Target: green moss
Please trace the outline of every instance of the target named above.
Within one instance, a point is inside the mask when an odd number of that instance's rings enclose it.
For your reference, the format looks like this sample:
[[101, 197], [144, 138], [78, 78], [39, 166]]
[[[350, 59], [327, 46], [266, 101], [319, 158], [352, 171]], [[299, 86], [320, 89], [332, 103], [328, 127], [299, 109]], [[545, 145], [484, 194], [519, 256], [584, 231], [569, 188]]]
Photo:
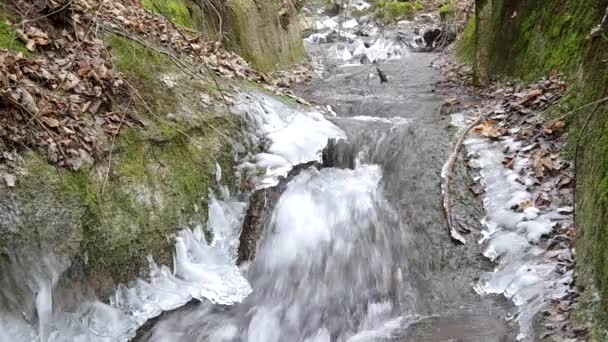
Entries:
[[397, 21], [403, 19], [412, 19], [416, 11], [415, 7], [412, 3], [406, 2], [387, 2], [382, 6], [384, 10], [384, 21]]
[[460, 62], [469, 64], [473, 65], [475, 58], [475, 40], [476, 22], [476, 18], [472, 17], [469, 21], [459, 40], [457, 44], [456, 53], [456, 57]]
[[167, 17], [177, 24], [185, 27], [196, 28], [197, 18], [194, 18], [192, 14], [192, 7], [186, 0], [142, 0], [142, 3], [146, 9], [157, 13]]
[[[606, 1], [600, 0], [584, 1], [580, 0], [547, 2], [538, 0], [531, 1], [477, 0], [477, 27], [475, 37], [476, 71], [531, 80], [544, 75], [552, 69], [565, 74], [570, 86], [567, 96], [546, 114], [555, 117], [569, 110], [608, 96], [608, 65], [603, 61], [608, 54], [608, 40], [604, 33], [587, 40], [588, 33], [600, 23], [605, 13]], [[590, 322], [593, 327], [593, 340], [605, 342], [608, 329], [608, 108], [589, 108], [569, 117], [569, 142], [566, 155], [577, 161], [577, 210], [576, 214], [577, 238], [577, 285], [584, 287], [582, 304], [577, 310], [577, 317], [582, 322]], [[592, 112], [589, 127], [583, 130], [583, 126]], [[578, 154], [575, 147], [580, 140]], [[591, 300], [597, 294], [597, 300]]]
[[[173, 237], [178, 229], [205, 223], [207, 218], [208, 190], [215, 188], [213, 173], [216, 160], [226, 170], [232, 170], [234, 161], [222, 155], [229, 154], [230, 146], [219, 134], [196, 128], [187, 132], [188, 136], [177, 134], [171, 139], [161, 143], [147, 139], [146, 132], [133, 130], [118, 139], [113, 155], [112, 169], [105, 175], [101, 177], [91, 169], [64, 173], [64, 188], [67, 193], [78, 194], [80, 203], [85, 207], [82, 223], [83, 234], [81, 255], [88, 260], [88, 273], [92, 276], [101, 274], [111, 277], [114, 282], [128, 282], [147, 269], [146, 255], [151, 254], [157, 262], [170, 265], [172, 261]], [[221, 130], [228, 134], [233, 129], [226, 125], [226, 119], [217, 119], [213, 122]]]
[[[600, 332], [608, 330], [608, 230], [607, 226], [608, 216], [608, 109], [600, 108], [593, 115], [589, 125], [585, 131], [580, 131], [577, 125], [572, 133], [574, 138], [581, 141], [581, 147], [577, 159], [578, 163], [577, 192], [577, 264], [578, 284], [586, 288], [588, 298], [595, 293], [599, 295], [596, 302], [589, 301], [587, 306], [580, 307], [577, 311], [584, 312], [593, 312], [594, 339], [604, 341], [600, 336]], [[590, 112], [585, 112], [578, 120], [585, 120]]]
[[[5, 211], [0, 216], [9, 215], [1, 220], [0, 229], [1, 235], [6, 239], [3, 244], [13, 251], [25, 251], [32, 246], [43, 249], [49, 249], [61, 256], [70, 256], [76, 253], [81, 237], [79, 226], [83, 210], [77, 193], [72, 191], [63, 191], [63, 172], [50, 165], [44, 160], [31, 151], [24, 156], [25, 164], [28, 174], [19, 178], [16, 188], [11, 189], [5, 188], [4, 184], [0, 185], [0, 205]], [[10, 235], [5, 233], [2, 224], [7, 224]]]
[[129, 39], [118, 36], [110, 33], [106, 38], [106, 43], [110, 48], [116, 66], [121, 71], [143, 81], [149, 81], [154, 79], [157, 74], [163, 73], [172, 70], [172, 62], [169, 57], [152, 50], [143, 45]]
[[360, 18], [369, 15], [373, 14], [376, 9], [375, 6], [371, 6], [369, 7], [361, 10], [355, 9], [351, 10], [349, 14], [353, 17], [356, 18]]
[[448, 21], [454, 17], [455, 13], [455, 8], [451, 1], [448, 1], [440, 7], [439, 11], [441, 20], [444, 21]]
[[227, 45], [238, 53], [260, 71], [272, 71], [278, 68], [292, 65], [301, 61], [305, 53], [295, 12], [290, 12], [290, 22], [285, 28], [279, 19], [279, 0], [260, 1], [248, 0], [233, 0], [228, 3], [230, 14], [226, 21], [226, 25], [230, 32]]
[[3, 2], [0, 6], [0, 48], [7, 49], [16, 52], [20, 52], [25, 54], [29, 54], [29, 51], [26, 49], [24, 44], [19, 40], [15, 29], [6, 22], [9, 17], [8, 12], [6, 6]]
[[[139, 91], [141, 95], [154, 112], [159, 115], [163, 115], [177, 110], [179, 103], [179, 99], [174, 91], [163, 85], [160, 79], [161, 77], [174, 74], [176, 72], [176, 68], [170, 58], [163, 54], [153, 51], [145, 46], [131, 40], [111, 34], [105, 37], [106, 43], [110, 48], [116, 68], [127, 76], [129, 80]], [[149, 115], [147, 108], [140, 108], [140, 112]]]

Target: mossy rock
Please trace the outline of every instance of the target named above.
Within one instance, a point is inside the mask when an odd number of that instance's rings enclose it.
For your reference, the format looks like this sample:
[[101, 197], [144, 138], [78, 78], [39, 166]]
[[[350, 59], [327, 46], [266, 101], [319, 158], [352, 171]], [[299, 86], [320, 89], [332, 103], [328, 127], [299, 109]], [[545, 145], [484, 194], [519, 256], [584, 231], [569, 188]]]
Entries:
[[84, 212], [78, 192], [64, 190], [66, 171], [57, 170], [34, 152], [29, 152], [24, 157], [25, 164], [28, 174], [19, 178], [15, 188], [7, 188], [2, 181], [0, 185], [0, 254], [9, 254], [13, 251], [24, 252], [32, 246], [59, 254], [70, 256], [75, 255], [82, 237], [80, 226], [80, 220]]
[[[53, 166], [35, 152], [27, 153], [25, 167], [29, 175], [19, 177], [15, 189], [0, 188], [0, 254], [11, 255], [15, 253], [36, 254], [41, 249], [71, 260], [84, 282], [101, 296], [109, 295], [116, 283], [128, 283], [138, 277], [148, 275], [147, 255], [151, 255], [160, 264], [171, 265], [175, 233], [181, 229], [206, 225], [210, 191], [219, 190], [214, 174], [217, 162], [224, 170], [222, 182], [234, 190], [235, 182], [232, 170], [235, 162], [232, 137], [238, 135], [240, 122], [236, 116], [220, 108], [210, 107], [200, 99], [201, 92], [216, 96], [212, 81], [204, 78], [193, 79], [176, 69], [164, 55], [151, 51], [138, 43], [115, 36], [107, 36], [106, 41], [110, 46], [114, 59], [114, 66], [126, 75], [148, 104], [144, 106], [139, 103], [119, 109], [133, 111], [145, 123], [145, 127], [132, 128], [118, 136], [113, 143], [103, 141], [100, 147], [106, 156], [75, 172]], [[169, 75], [176, 84], [172, 87], [166, 86], [160, 79]]]
[[468, 64], [473, 65], [475, 60], [475, 42], [476, 20], [473, 16], [468, 22], [466, 27], [457, 43], [456, 52], [456, 57], [460, 62]]
[[279, 15], [280, 5], [278, 0], [257, 1], [253, 0], [231, 0], [227, 2], [229, 12], [226, 22], [228, 33], [227, 46], [238, 53], [260, 71], [271, 71], [298, 63], [302, 60], [305, 54], [303, 42], [301, 36], [296, 10], [292, 8], [282, 19]]
[[416, 11], [415, 5], [409, 2], [388, 2], [383, 4], [384, 20], [389, 22], [392, 21], [396, 21], [404, 19], [412, 19]]

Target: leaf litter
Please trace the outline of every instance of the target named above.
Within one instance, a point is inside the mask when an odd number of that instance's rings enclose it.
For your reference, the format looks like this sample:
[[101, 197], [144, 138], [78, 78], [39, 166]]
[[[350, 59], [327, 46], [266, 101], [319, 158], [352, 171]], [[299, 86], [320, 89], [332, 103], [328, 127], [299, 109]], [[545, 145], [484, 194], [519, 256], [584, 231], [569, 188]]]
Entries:
[[[469, 133], [492, 142], [504, 142], [507, 146], [503, 151], [502, 168], [520, 170], [516, 180], [533, 196], [518, 202], [510, 209], [525, 216], [524, 225], [534, 224], [536, 218], [555, 212], [561, 218], [551, 221], [550, 230], [543, 232], [537, 244], [544, 252], [544, 258], [556, 264], [553, 274], [567, 280], [568, 290], [560, 295], [545, 299], [549, 304], [542, 312], [541, 318], [542, 338], [551, 337], [558, 340], [585, 341], [589, 332], [589, 326], [579, 326], [572, 321], [572, 316], [579, 299], [579, 291], [574, 282], [574, 257], [576, 253], [574, 242], [576, 231], [574, 224], [574, 172], [572, 163], [563, 158], [567, 122], [563, 119], [548, 121], [541, 112], [559, 101], [569, 86], [554, 70], [544, 78], [532, 84], [524, 85], [509, 83], [492, 83], [483, 89], [472, 89], [475, 96], [482, 99], [481, 104], [459, 99], [464, 106], [482, 113], [483, 121]], [[435, 62], [434, 66], [442, 70], [448, 79], [441, 84], [456, 90], [473, 85], [472, 71], [469, 67], [457, 65], [444, 56]], [[476, 181], [468, 187], [476, 196], [486, 192], [483, 184]], [[472, 172], [477, 173], [479, 169], [477, 159], [469, 159], [467, 164]]]
[[[124, 4], [119, 1], [81, 0], [38, 2], [31, 3], [23, 0], [15, 0], [10, 4], [17, 9], [30, 8], [28, 17], [14, 25], [18, 36], [32, 56], [0, 48], [0, 102], [0, 151], [13, 155], [25, 149], [33, 149], [46, 156], [50, 163], [73, 170], [103, 159], [110, 152], [107, 141], [128, 130], [145, 127], [132, 106], [136, 96], [121, 73], [113, 68], [112, 57], [106, 48], [100, 33], [107, 32], [117, 33], [165, 53], [186, 68], [201, 74], [213, 73], [227, 79], [243, 79], [259, 83], [275, 93], [298, 98], [287, 88], [295, 84], [311, 81], [310, 67], [299, 66], [271, 77], [255, 70], [238, 54], [226, 50], [220, 42], [205, 40], [201, 33], [183, 30], [161, 15], [145, 10], [139, 2]], [[22, 165], [16, 165], [5, 157], [0, 159], [0, 175], [7, 185], [12, 187], [23, 172]]]

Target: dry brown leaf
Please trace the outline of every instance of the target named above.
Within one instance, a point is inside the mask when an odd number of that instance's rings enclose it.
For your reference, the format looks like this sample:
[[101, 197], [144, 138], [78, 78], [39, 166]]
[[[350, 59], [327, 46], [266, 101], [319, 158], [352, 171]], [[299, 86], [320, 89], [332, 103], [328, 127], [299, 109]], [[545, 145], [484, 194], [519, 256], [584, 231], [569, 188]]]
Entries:
[[494, 120], [488, 120], [483, 123], [473, 128], [473, 132], [480, 134], [485, 137], [489, 138], [496, 139], [502, 136], [506, 133], [505, 129], [501, 127], [496, 127], [497, 122]]
[[28, 40], [25, 46], [28, 51], [33, 52], [35, 51], [36, 44], [34, 40]]
[[566, 127], [566, 125], [564, 121], [555, 121], [557, 122], [553, 122], [544, 128], [544, 133], [548, 134], [552, 134], [558, 132], [564, 128]]
[[14, 187], [16, 183], [16, 176], [12, 174], [8, 173], [4, 173], [3, 176], [5, 182], [8, 187]]
[[543, 167], [549, 171], [553, 170], [554, 169], [554, 165], [553, 161], [549, 158], [543, 158], [541, 159], [542, 165]]
[[60, 124], [60, 122], [56, 119], [49, 117], [44, 116], [39, 119], [48, 126], [54, 128], [59, 126]]
[[532, 157], [532, 164], [534, 172], [536, 176], [536, 177], [543, 178], [544, 176], [544, 169], [542, 161], [542, 157], [540, 152], [536, 152]]
[[537, 198], [535, 202], [535, 206], [538, 208], [543, 207], [545, 207], [551, 204], [550, 197], [548, 193], [546, 192], [542, 192]]
[[518, 104], [522, 105], [526, 104], [534, 100], [543, 94], [543, 91], [540, 89], [534, 89], [532, 90], [531, 90], [524, 95], [522, 101]]
[[508, 156], [504, 158], [502, 162], [503, 166], [507, 167], [505, 168], [513, 169], [515, 161], [515, 156]]

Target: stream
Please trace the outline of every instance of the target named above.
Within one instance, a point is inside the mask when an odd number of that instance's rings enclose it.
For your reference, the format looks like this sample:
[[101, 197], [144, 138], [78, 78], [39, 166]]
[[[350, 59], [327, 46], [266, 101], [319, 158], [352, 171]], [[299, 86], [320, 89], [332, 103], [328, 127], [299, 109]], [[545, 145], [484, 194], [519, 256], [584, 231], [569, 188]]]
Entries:
[[[479, 275], [492, 269], [492, 264], [481, 256], [481, 246], [475, 243], [456, 245], [449, 240], [441, 205], [441, 171], [451, 147], [450, 116], [441, 116], [438, 110], [450, 91], [433, 86], [442, 77], [429, 66], [435, 54], [403, 52], [402, 56], [381, 63], [381, 69], [392, 78], [389, 83], [380, 84], [374, 65], [366, 64], [337, 63], [331, 75], [296, 90], [303, 98], [335, 109], [338, 114], [333, 121], [345, 133], [351, 148], [358, 152], [354, 169], [311, 167], [300, 172], [288, 182], [275, 207], [257, 246], [255, 260], [240, 268], [251, 285], [252, 293], [240, 304], [225, 306], [205, 302], [164, 316], [137, 340], [144, 341], [294, 341], [311, 342], [348, 341], [466, 341], [474, 342], [514, 341], [518, 330], [509, 317], [512, 304], [498, 295], [481, 297], [472, 290]], [[480, 230], [481, 204], [462, 190], [457, 205], [475, 228]], [[310, 52], [314, 60], [333, 45], [328, 43], [325, 47], [311, 46]], [[465, 189], [466, 171], [457, 170], [457, 189]]]
[[[520, 340], [516, 306], [498, 291], [486, 290], [483, 297], [475, 289], [482, 275], [491, 273], [497, 265], [483, 256], [485, 247], [476, 241], [483, 229], [484, 205], [467, 190], [471, 177], [460, 162], [456, 168], [454, 182], [456, 221], [474, 231], [466, 245], [454, 244], [449, 237], [442, 206], [441, 175], [457, 132], [453, 116], [441, 114], [440, 108], [448, 97], [463, 96], [463, 90], [439, 86], [442, 76], [430, 66], [435, 54], [410, 51], [396, 34], [356, 39], [348, 47], [341, 43], [308, 43], [308, 50], [318, 75], [311, 84], [295, 88], [296, 95], [322, 108], [323, 112], [287, 105], [261, 92], [244, 93], [237, 99], [236, 112], [244, 113], [264, 138], [250, 136], [250, 144], [259, 146], [263, 139], [269, 148], [239, 165], [239, 175], [250, 175], [259, 191], [279, 184], [282, 190], [262, 223], [254, 259], [237, 265], [240, 237], [247, 204], [235, 198], [225, 190], [210, 200], [208, 228], [214, 235], [208, 244], [201, 228], [181, 231], [176, 238], [175, 269], [157, 265], [151, 260], [150, 280], [139, 280], [130, 288], [121, 285], [108, 303], [88, 302], [66, 316], [54, 310], [51, 293], [57, 281], [41, 280], [35, 302], [39, 322], [37, 332], [17, 318], [0, 316], [0, 341], [135, 341], [168, 342], [176, 341], [323, 342], [395, 341], [438, 342], [495, 342]], [[351, 161], [351, 168], [310, 165], [288, 174], [292, 167], [318, 159], [329, 137], [348, 141], [347, 149], [337, 149], [333, 159]], [[378, 69], [389, 77], [389, 82], [380, 82]], [[504, 287], [515, 284], [514, 293], [520, 289], [518, 282], [509, 280]], [[222, 171], [218, 165], [217, 179], [220, 183]], [[527, 316], [529, 324], [537, 310]], [[327, 120], [327, 112], [336, 114]], [[476, 147], [483, 152], [487, 145]]]

